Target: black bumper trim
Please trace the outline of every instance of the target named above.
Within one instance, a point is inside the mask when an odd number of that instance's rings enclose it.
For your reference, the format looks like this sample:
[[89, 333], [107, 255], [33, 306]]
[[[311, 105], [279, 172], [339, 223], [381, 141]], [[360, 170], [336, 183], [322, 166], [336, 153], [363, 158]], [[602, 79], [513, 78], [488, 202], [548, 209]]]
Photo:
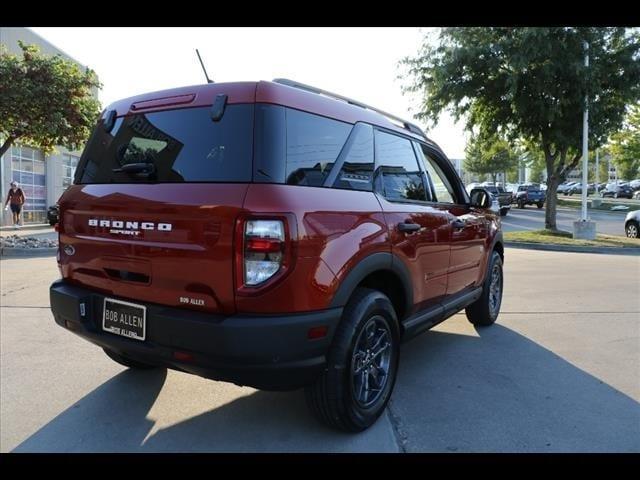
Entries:
[[[236, 315], [228, 316], [204, 313], [140, 302], [147, 307], [147, 339], [143, 342], [102, 331], [103, 294], [59, 280], [50, 286], [50, 304], [56, 323], [95, 344], [140, 361], [176, 369], [209, 378], [273, 390], [297, 388], [312, 382], [325, 366], [325, 356], [342, 313], [342, 308], [286, 315]], [[310, 340], [306, 337], [310, 327], [328, 326], [328, 332], [325, 338]], [[192, 355], [193, 360], [188, 362], [175, 360], [175, 351], [186, 352]]]

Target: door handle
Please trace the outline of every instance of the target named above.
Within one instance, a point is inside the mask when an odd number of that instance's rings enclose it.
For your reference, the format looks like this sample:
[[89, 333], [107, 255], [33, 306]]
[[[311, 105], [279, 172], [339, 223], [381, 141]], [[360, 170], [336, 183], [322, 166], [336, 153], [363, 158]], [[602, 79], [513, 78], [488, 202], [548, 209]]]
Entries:
[[454, 219], [451, 224], [453, 228], [457, 230], [465, 228], [466, 224], [467, 223], [462, 220], [458, 219]]
[[398, 226], [398, 230], [402, 232], [412, 232], [420, 230], [421, 226], [419, 224], [413, 223], [399, 223]]

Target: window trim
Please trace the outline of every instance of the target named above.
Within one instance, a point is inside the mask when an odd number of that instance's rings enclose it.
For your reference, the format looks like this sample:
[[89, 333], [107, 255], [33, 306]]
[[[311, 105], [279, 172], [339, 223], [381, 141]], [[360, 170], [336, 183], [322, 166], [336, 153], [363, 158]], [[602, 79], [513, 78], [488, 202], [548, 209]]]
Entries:
[[414, 138], [386, 128], [373, 125], [372, 124], [374, 137], [373, 136], [374, 150], [374, 171], [372, 180], [373, 192], [382, 196], [387, 201], [392, 203], [420, 205], [427, 205], [435, 203], [429, 200], [399, 199], [390, 199], [385, 195], [384, 188], [377, 188], [380, 184], [379, 180], [381, 177], [381, 170], [378, 161], [376, 143], [376, 131], [389, 134], [409, 141], [411, 146], [418, 169], [420, 173], [420, 177], [422, 181], [426, 197], [428, 184], [426, 174], [426, 172], [417, 155], [413, 144]]
[[[414, 140], [417, 147], [424, 147], [432, 156], [435, 162], [440, 168], [453, 188], [456, 198], [454, 203], [438, 201], [427, 202], [433, 205], [452, 206], [470, 206], [470, 200], [461, 180], [455, 169], [444, 153], [425, 142]], [[429, 182], [433, 189], [434, 197], [437, 198], [435, 195], [435, 187], [431, 178], [426, 169], [426, 165], [423, 166], [429, 178]], [[460, 202], [460, 197], [462, 197], [463, 202]], [[452, 176], [455, 181], [452, 182]]]

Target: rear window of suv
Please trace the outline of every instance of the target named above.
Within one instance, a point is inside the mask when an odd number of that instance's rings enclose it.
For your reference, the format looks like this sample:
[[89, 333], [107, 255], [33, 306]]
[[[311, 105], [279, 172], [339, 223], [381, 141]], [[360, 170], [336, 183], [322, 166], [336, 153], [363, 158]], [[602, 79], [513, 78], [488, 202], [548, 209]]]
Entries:
[[[252, 177], [253, 119], [254, 106], [250, 104], [227, 105], [221, 120], [215, 122], [210, 118], [211, 107], [181, 109], [137, 114], [118, 118], [110, 132], [106, 132], [101, 121], [91, 137], [83, 153], [78, 170], [77, 182], [82, 184], [111, 183], [250, 182]], [[133, 163], [153, 163], [156, 172], [148, 177], [131, 173], [113, 171]]]

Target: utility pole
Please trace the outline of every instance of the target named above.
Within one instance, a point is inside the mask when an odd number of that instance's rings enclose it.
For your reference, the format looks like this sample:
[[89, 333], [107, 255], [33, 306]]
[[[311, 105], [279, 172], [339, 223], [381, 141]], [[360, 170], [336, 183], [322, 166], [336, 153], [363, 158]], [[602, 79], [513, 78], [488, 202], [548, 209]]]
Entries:
[[[595, 239], [596, 234], [595, 223], [588, 220], [587, 203], [588, 175], [588, 92], [585, 92], [585, 97], [583, 117], [582, 168], [582, 202], [581, 217], [579, 221], [574, 222], [574, 227], [573, 238], [586, 239]], [[584, 44], [585, 54], [584, 65], [586, 70], [589, 66], [588, 44], [585, 40]]]
[[595, 162], [596, 162], [595, 166], [596, 170], [595, 171], [595, 194], [596, 198], [598, 194], [599, 174], [599, 152], [597, 148], [596, 151], [596, 157]]

